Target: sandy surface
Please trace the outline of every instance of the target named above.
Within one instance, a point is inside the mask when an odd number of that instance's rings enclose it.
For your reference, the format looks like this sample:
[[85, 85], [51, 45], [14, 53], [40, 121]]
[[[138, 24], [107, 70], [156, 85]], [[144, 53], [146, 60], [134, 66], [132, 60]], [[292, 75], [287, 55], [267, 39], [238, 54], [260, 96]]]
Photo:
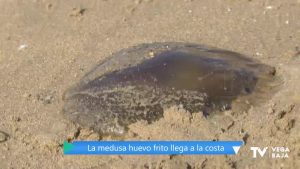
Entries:
[[[300, 0], [214, 0], [210, 1], [194, 0], [104, 0], [92, 1], [8, 0], [0, 0], [0, 99], [0, 168], [34, 168], [78, 168], [82, 169], [111, 168], [185, 168], [300, 168], [300, 125], [299, 121], [300, 103]], [[71, 123], [62, 116], [61, 111], [63, 103], [62, 95], [65, 90], [76, 82], [97, 63], [110, 56], [111, 53], [136, 44], [165, 41], [173, 41], [190, 42], [209, 45], [242, 53], [276, 67], [278, 74], [283, 80], [282, 88], [266, 103], [254, 106], [247, 112], [228, 112], [206, 119], [200, 113], [192, 114], [173, 108], [166, 110], [162, 119], [150, 125], [140, 122], [130, 126], [130, 132], [122, 139], [135, 140], [245, 140], [246, 144], [236, 156], [69, 156], [63, 156], [62, 151], [63, 140], [99, 139], [99, 135]], [[289, 148], [289, 158], [283, 159], [262, 158], [252, 159], [251, 146], [267, 147], [284, 146]], [[113, 138], [106, 137], [101, 139], [109, 140]]]

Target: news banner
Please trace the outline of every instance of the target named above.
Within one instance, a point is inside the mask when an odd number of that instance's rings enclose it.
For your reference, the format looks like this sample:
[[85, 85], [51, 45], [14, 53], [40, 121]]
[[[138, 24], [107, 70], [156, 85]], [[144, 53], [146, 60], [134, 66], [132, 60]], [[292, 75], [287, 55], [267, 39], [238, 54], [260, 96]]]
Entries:
[[243, 141], [76, 141], [69, 143], [65, 141], [63, 146], [65, 155], [166, 155], [170, 154], [199, 155], [233, 155], [237, 154], [240, 148], [243, 144]]

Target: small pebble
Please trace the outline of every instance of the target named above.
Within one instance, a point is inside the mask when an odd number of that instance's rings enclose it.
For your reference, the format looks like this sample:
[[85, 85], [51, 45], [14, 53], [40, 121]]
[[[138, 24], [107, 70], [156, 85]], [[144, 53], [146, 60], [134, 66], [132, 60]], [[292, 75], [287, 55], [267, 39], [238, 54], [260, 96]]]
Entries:
[[84, 12], [85, 14], [86, 9], [82, 8], [75, 8], [77, 7], [73, 8], [71, 14], [70, 12], [70, 16], [75, 17], [83, 16]]
[[7, 135], [9, 134], [4, 133], [6, 132], [0, 131], [0, 143], [7, 141], [9, 136]]
[[244, 144], [246, 144], [249, 137], [249, 134], [246, 132], [243, 137], [242, 140], [243, 138]]
[[267, 6], [266, 9], [273, 9], [273, 6]]
[[50, 3], [49, 4], [48, 3], [46, 7], [48, 11], [49, 10], [51, 9], [53, 5]]
[[37, 94], [37, 100], [43, 102], [45, 104], [51, 104], [55, 99], [54, 94], [55, 96], [55, 92], [53, 91], [51, 91], [49, 92]]
[[149, 57], [152, 58], [154, 57], [154, 52], [150, 51], [152, 52], [149, 52]]
[[28, 46], [27, 44], [23, 44], [19, 46], [18, 49], [19, 51], [22, 50], [26, 49]]

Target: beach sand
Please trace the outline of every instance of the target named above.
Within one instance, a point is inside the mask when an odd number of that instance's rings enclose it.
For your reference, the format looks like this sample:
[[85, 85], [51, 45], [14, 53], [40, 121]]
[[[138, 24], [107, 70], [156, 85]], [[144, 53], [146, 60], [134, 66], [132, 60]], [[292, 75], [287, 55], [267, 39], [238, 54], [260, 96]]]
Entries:
[[[134, 168], [156, 169], [241, 168], [300, 168], [300, 117], [300, 4], [300, 0], [214, 0], [210, 1], [198, 0], [100, 0], [82, 1], [76, 0], [68, 1], [46, 0], [0, 0], [0, 99], [0, 169], [30, 168], [35, 169], [44, 168], [93, 169], [102, 168], [121, 169]], [[246, 112], [236, 112], [228, 111], [207, 119], [200, 113], [191, 114], [173, 107], [165, 110], [163, 118], [149, 125], [142, 121], [130, 125], [130, 131], [121, 139], [130, 140], [244, 140], [246, 144], [240, 150], [238, 155], [232, 156], [176, 155], [150, 156], [63, 156], [62, 141], [69, 140], [111, 140], [115, 137], [103, 137], [85, 128], [79, 127], [63, 117], [62, 112], [63, 101], [62, 96], [65, 90], [77, 82], [98, 63], [109, 57], [114, 52], [137, 44], [153, 42], [189, 42], [208, 45], [241, 53], [275, 67], [283, 82], [282, 87], [272, 98], [265, 103], [254, 105]], [[263, 157], [253, 159], [251, 146], [264, 147], [289, 147], [288, 159]]]

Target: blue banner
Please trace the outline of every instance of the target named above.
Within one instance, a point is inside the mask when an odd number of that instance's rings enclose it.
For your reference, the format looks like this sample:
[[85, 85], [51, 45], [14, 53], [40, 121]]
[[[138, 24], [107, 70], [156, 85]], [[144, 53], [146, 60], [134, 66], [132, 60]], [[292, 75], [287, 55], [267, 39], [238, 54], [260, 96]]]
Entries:
[[64, 154], [67, 155], [167, 155], [174, 154], [197, 155], [233, 155], [237, 154], [240, 148], [243, 144], [243, 141], [75, 141], [72, 143], [64, 142]]

